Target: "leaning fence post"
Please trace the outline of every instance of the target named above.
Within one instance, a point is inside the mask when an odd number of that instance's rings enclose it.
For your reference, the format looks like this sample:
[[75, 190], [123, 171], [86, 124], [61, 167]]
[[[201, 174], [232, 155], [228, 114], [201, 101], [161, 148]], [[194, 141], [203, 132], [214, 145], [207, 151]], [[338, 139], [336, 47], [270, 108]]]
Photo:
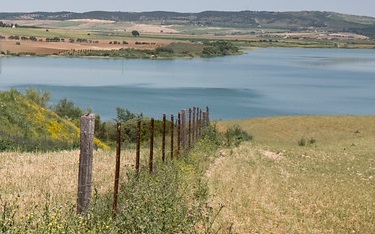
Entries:
[[149, 165], [149, 173], [152, 173], [153, 171], [153, 159], [154, 137], [154, 118], [151, 118], [150, 127], [150, 148]]
[[121, 143], [121, 123], [117, 123], [117, 138], [116, 157], [115, 173], [114, 190], [114, 195], [113, 204], [112, 215], [113, 219], [116, 215], [117, 211], [118, 196], [119, 184], [120, 167]]
[[95, 118], [95, 114], [88, 114], [81, 117], [80, 130], [80, 156], [79, 163], [78, 186], [77, 211], [78, 214], [88, 210], [90, 206], [91, 194], [92, 172], [94, 141]]

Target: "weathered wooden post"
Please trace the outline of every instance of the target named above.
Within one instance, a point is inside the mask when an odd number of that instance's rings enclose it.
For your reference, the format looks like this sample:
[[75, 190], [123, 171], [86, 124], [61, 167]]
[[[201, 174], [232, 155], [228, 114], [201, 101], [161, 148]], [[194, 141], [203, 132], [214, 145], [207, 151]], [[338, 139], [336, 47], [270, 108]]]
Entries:
[[171, 159], [173, 159], [174, 155], [174, 151], [173, 153], [174, 149], [174, 117], [172, 113], [171, 118], [171, 131], [170, 129], [171, 133], [170, 131], [171, 139], [171, 145], [170, 143], [171, 151]]
[[135, 164], [136, 174], [139, 175], [140, 161], [140, 151], [141, 135], [141, 119], [138, 119], [137, 124], [137, 136], [136, 153], [136, 160]]
[[150, 125], [150, 148], [149, 165], [149, 173], [152, 173], [153, 171], [153, 154], [154, 148], [153, 150], [154, 146], [154, 118], [151, 118]]
[[166, 140], [165, 142], [166, 136], [166, 116], [167, 115], [163, 114], [163, 125], [162, 140], [162, 161], [165, 162], [165, 150]]
[[95, 115], [93, 114], [87, 114], [81, 117], [80, 130], [80, 156], [79, 163], [78, 186], [77, 211], [78, 215], [79, 214], [88, 210], [90, 206], [91, 194], [92, 172], [93, 157], [94, 143]]
[[118, 196], [119, 185], [120, 167], [121, 148], [121, 123], [117, 123], [117, 140], [116, 155], [115, 174], [114, 189], [114, 193], [112, 215], [113, 219], [115, 217], [117, 212]]

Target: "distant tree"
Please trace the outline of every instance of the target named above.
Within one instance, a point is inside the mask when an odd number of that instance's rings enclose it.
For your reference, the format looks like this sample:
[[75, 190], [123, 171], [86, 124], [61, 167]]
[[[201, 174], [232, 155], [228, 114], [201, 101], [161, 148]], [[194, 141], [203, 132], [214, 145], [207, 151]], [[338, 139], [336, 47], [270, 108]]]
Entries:
[[140, 34], [137, 30], [133, 30], [132, 33], [133, 36], [140, 36]]

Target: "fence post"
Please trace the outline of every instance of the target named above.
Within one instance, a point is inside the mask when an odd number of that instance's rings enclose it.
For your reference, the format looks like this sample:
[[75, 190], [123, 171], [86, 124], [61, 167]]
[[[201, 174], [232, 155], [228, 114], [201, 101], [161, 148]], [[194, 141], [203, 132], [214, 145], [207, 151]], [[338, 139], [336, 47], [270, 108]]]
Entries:
[[170, 133], [171, 137], [171, 146], [170, 144], [171, 150], [171, 159], [173, 159], [174, 154], [173, 150], [174, 152], [174, 117], [172, 113], [171, 118], [171, 135]]
[[88, 210], [90, 206], [91, 194], [92, 172], [93, 155], [94, 143], [95, 116], [94, 114], [88, 114], [81, 117], [80, 130], [80, 156], [79, 163], [78, 186], [77, 211], [78, 214]]
[[181, 148], [180, 145], [181, 147], [181, 115], [182, 114], [178, 113], [177, 129], [177, 157], [179, 157]]
[[204, 127], [208, 127], [209, 125], [210, 119], [209, 108], [210, 107], [206, 106], [206, 116], [207, 114], [206, 119], [206, 126]]
[[154, 137], [154, 118], [151, 118], [150, 127], [150, 148], [149, 165], [149, 173], [152, 173], [153, 171], [153, 159]]
[[181, 112], [181, 141], [182, 149], [185, 150], [186, 150], [186, 111], [184, 108]]
[[137, 124], [137, 136], [136, 153], [136, 162], [135, 164], [136, 174], [139, 175], [140, 161], [140, 150], [141, 134], [140, 136], [141, 132], [141, 119], [138, 119]]
[[200, 138], [202, 134], [202, 113], [203, 113], [202, 109], [200, 109], [199, 116], [199, 131], [198, 134]]
[[188, 149], [190, 149], [191, 145], [191, 117], [192, 111], [190, 107], [189, 109], [188, 124]]
[[112, 215], [113, 219], [116, 215], [117, 211], [118, 196], [119, 184], [120, 167], [121, 143], [121, 123], [117, 123], [117, 138], [116, 157], [115, 173], [114, 190], [114, 195], [113, 204]]
[[195, 114], [196, 109], [197, 108], [193, 107], [193, 112], [192, 116], [193, 114], [193, 118], [192, 122], [193, 121], [191, 129], [191, 144], [194, 145], [195, 141], [195, 123], [196, 125]]
[[167, 115], [163, 114], [163, 125], [162, 140], [162, 161], [165, 162], [165, 150], [166, 140], [165, 142], [166, 136], [166, 116]]

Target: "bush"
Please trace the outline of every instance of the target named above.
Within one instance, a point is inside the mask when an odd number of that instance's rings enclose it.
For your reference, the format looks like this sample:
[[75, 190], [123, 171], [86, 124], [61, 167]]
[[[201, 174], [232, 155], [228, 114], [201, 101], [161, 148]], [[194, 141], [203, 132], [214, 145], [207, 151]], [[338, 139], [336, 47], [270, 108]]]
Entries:
[[46, 107], [46, 105], [49, 101], [51, 97], [51, 93], [49, 92], [43, 92], [40, 90], [39, 89], [37, 90], [34, 88], [30, 87], [25, 90], [25, 98], [34, 102], [38, 105], [42, 107]]
[[312, 145], [316, 143], [316, 139], [312, 138], [312, 137], [308, 140], [306, 140], [303, 136], [298, 142], [299, 147], [300, 146], [303, 146]]
[[65, 98], [61, 100], [60, 99], [59, 103], [52, 107], [52, 110], [58, 115], [63, 118], [70, 120], [78, 119], [84, 114], [84, 110], [83, 110], [79, 107], [75, 106], [74, 102]]
[[170, 54], [174, 53], [174, 50], [172, 48], [166, 47], [160, 47], [156, 48], [155, 52], [158, 53], [170, 53]]
[[252, 135], [243, 130], [238, 126], [233, 126], [226, 130], [225, 136], [227, 143], [228, 146], [233, 146], [231, 145], [239, 146], [241, 142], [245, 141], [249, 141], [253, 139]]

